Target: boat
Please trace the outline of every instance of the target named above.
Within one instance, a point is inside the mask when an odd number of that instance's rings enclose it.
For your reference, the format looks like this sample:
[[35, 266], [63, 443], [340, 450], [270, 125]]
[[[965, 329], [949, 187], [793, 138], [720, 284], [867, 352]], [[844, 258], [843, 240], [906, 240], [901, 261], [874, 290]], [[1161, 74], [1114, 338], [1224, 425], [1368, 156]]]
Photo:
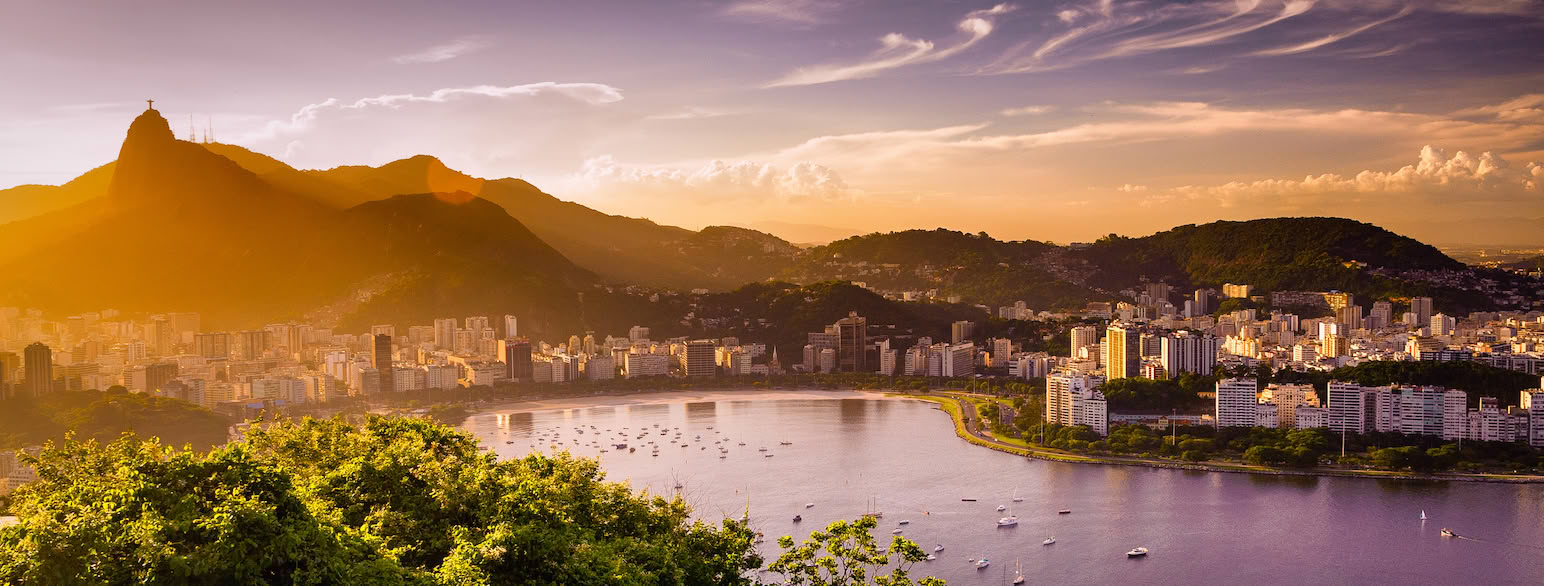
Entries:
[[1016, 561], [1016, 573], [1015, 577], [1012, 582], [1014, 585], [1021, 584], [1025, 582], [1025, 577], [1022, 572], [1022, 568], [1021, 561]]
[[1047, 538], [1043, 540], [1042, 545], [1046, 545], [1046, 546], [1054, 544], [1057, 540], [1053, 536]]
[[1128, 557], [1142, 557], [1147, 555], [1149, 550], [1145, 547], [1137, 547], [1127, 552]]
[[1070, 509], [1064, 509], [1058, 511], [1058, 514], [1065, 515], [1065, 514], [1069, 514], [1073, 511]]
[[802, 521], [802, 516], [800, 515], [795, 515], [792, 520], [794, 523], [798, 523]]
[[768, 453], [763, 456], [767, 458], [773, 457], [773, 454]]
[[978, 500], [974, 498], [962, 497], [961, 500], [963, 502], [975, 502]]
[[1017, 516], [1011, 516], [1000, 518], [997, 524], [1000, 527], [1007, 527], [1016, 526], [1018, 522]]
[[936, 552], [940, 552], [944, 550], [944, 546], [941, 544], [937, 544], [939, 545], [936, 545], [933, 551]]
[[900, 528], [895, 528], [897, 529], [892, 530], [892, 534], [894, 534], [898, 535], [902, 533], [904, 531]]
[[778, 444], [785, 446], [792, 445], [792, 442], [788, 441], [782, 441]]
[[1006, 510], [1006, 506], [1001, 504], [995, 509], [1000, 512]]
[[805, 504], [805, 508], [811, 508], [815, 506], [815, 503], [811, 502]]
[[928, 554], [926, 558], [926, 560], [931, 561], [937, 560], [937, 556], [933, 554]]
[[1420, 520], [1427, 520], [1427, 516], [1424, 510], [1422, 510], [1420, 514]]
[[899, 525], [908, 525], [911, 521], [903, 519], [898, 522]]
[[975, 567], [979, 569], [984, 569], [990, 565], [990, 561], [986, 558], [983, 558], [975, 562]]
[[1442, 537], [1458, 537], [1454, 532], [1447, 528], [1443, 528], [1440, 533]]
[[764, 452], [768, 451], [768, 448], [764, 447], [762, 447], [757, 450], [760, 452]]

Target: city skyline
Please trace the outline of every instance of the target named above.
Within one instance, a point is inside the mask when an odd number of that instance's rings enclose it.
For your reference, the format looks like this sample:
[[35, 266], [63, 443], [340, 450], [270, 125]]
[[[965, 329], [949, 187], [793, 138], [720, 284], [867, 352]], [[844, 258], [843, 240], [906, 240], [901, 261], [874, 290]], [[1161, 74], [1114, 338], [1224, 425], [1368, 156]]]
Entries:
[[339, 3], [308, 9], [306, 22], [292, 22], [281, 7], [102, 6], [82, 17], [95, 34], [78, 40], [25, 24], [63, 17], [58, 5], [26, 4], [4, 25], [2, 75], [47, 92], [11, 92], [1, 99], [0, 186], [61, 183], [113, 158], [124, 123], [154, 97], [177, 133], [247, 146], [301, 168], [383, 163], [417, 154], [437, 155], [451, 167], [483, 178], [524, 177], [555, 196], [606, 211], [690, 227], [731, 223], [766, 229], [811, 223], [831, 234], [941, 226], [1014, 238], [1083, 242], [1109, 232], [1144, 234], [1195, 221], [1293, 215], [1349, 216], [1428, 239], [1454, 222], [1512, 218], [1540, 200], [1541, 147], [1541, 12], [1539, 2], [1207, 2], [1176, 4], [1106, 2], [942, 4], [775, 0], [757, 2], [583, 3], [406, 8], [354, 28], [360, 7]]

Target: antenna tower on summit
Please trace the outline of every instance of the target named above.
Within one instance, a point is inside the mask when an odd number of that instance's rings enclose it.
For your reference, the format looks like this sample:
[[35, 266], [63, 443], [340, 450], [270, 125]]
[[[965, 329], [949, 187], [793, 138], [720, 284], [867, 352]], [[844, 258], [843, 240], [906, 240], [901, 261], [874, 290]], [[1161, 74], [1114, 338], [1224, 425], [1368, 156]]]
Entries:
[[189, 113], [187, 142], [195, 142], [195, 136], [193, 119], [193, 115]]

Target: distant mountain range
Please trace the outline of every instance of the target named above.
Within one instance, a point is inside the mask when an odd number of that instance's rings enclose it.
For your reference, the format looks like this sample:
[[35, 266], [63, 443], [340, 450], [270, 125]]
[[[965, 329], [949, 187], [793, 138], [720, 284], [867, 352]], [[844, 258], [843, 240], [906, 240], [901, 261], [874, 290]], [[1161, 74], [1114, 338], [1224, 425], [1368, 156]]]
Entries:
[[[1439, 274], [1473, 272], [1430, 246], [1365, 223], [1335, 218], [1285, 218], [1182, 226], [1138, 239], [1112, 235], [1089, 245], [1070, 247], [1029, 240], [1011, 241], [941, 229], [867, 234], [804, 249], [769, 233], [718, 225], [696, 231], [605, 213], [549, 195], [522, 179], [477, 179], [449, 168], [433, 157], [419, 156], [380, 165], [302, 171], [239, 146], [176, 141], [161, 114], [149, 109], [131, 124], [118, 159], [61, 186], [23, 186], [0, 191], [0, 266], [11, 285], [0, 291], [0, 302], [72, 313], [110, 306], [129, 311], [196, 310], [216, 325], [304, 317], [357, 329], [373, 323], [426, 323], [434, 317], [514, 313], [534, 332], [623, 327], [628, 323], [689, 324], [673, 311], [690, 312], [684, 304], [645, 302], [646, 289], [737, 291], [718, 300], [750, 296], [744, 283], [858, 281], [878, 290], [930, 290], [990, 306], [1023, 300], [1036, 309], [1068, 308], [1119, 297], [1120, 290], [1160, 280], [1181, 289], [1247, 282], [1263, 290], [1347, 290], [1371, 299], [1427, 294], [1456, 307], [1484, 309], [1492, 297]], [[851, 299], [851, 291], [824, 285], [792, 291], [780, 283], [771, 290], [779, 300], [809, 298], [813, 307], [833, 291]]]

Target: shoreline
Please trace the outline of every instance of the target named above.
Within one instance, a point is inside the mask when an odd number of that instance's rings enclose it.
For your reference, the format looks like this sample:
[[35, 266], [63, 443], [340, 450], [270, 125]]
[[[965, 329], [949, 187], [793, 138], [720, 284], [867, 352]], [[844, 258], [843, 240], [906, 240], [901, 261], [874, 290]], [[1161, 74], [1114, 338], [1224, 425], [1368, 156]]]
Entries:
[[468, 417], [492, 413], [515, 413], [540, 411], [696, 402], [710, 402], [726, 400], [780, 400], [801, 399], [836, 400], [840, 399], [903, 400], [909, 398], [881, 391], [850, 389], [831, 390], [825, 389], [780, 388], [760, 389], [746, 388], [742, 390], [717, 389], [697, 391], [686, 390], [646, 391], [623, 393], [609, 393], [577, 397], [573, 396], [525, 399], [506, 401], [479, 408]]
[[1378, 470], [1288, 469], [1258, 467], [1245, 464], [1217, 464], [1180, 462], [1162, 459], [1089, 455], [1012, 445], [969, 430], [962, 410], [961, 399], [951, 396], [891, 394], [898, 398], [909, 397], [936, 404], [938, 409], [948, 415], [953, 422], [957, 436], [974, 445], [1028, 458], [1064, 463], [1126, 466], [1222, 473], [1254, 474], [1270, 476], [1325, 477], [1350, 478], [1368, 480], [1433, 481], [1452, 481], [1509, 484], [1544, 484], [1544, 476], [1483, 474], [1427, 474]]
[[1485, 474], [1426, 474], [1377, 470], [1289, 469], [1258, 467], [1245, 464], [1196, 463], [1134, 457], [1089, 455], [1013, 445], [968, 429], [960, 398], [955, 396], [910, 393], [890, 390], [785, 388], [747, 388], [739, 390], [716, 389], [699, 391], [682, 390], [646, 391], [514, 400], [482, 407], [470, 413], [466, 419], [486, 414], [509, 413], [733, 400], [828, 400], [851, 399], [880, 400], [909, 400], [930, 403], [950, 417], [958, 437], [974, 445], [1018, 456], [1052, 462], [1142, 467], [1172, 470], [1278, 476], [1351, 478], [1368, 480], [1449, 481], [1509, 484], [1544, 484], [1544, 476]]

